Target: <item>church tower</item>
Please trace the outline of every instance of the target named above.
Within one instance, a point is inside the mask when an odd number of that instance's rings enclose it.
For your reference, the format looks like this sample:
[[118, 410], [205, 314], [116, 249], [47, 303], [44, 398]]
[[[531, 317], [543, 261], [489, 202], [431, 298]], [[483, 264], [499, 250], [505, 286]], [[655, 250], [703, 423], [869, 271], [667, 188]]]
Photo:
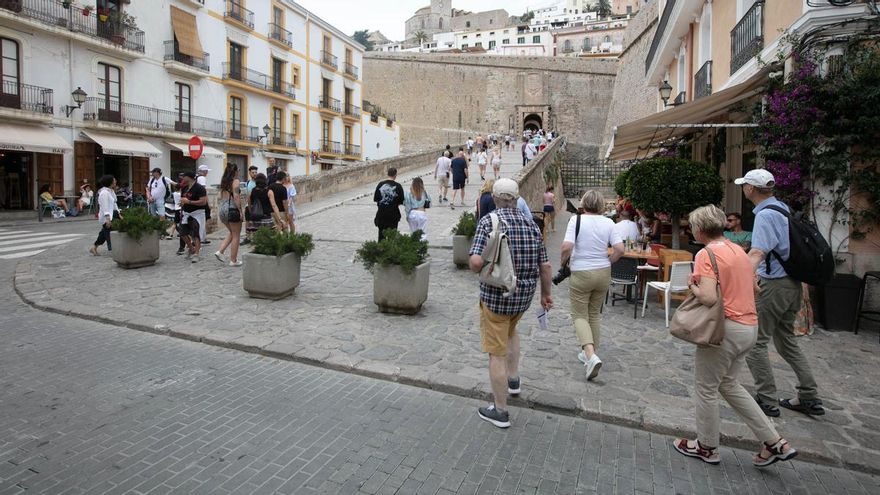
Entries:
[[446, 31], [451, 31], [452, 25], [452, 0], [431, 0], [431, 27], [441, 32]]

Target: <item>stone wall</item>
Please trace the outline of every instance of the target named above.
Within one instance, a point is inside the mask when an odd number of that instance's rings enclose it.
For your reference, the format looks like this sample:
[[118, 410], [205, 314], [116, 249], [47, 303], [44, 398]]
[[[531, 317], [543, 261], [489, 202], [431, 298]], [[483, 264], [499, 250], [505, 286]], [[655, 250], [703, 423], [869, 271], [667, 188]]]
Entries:
[[[532, 211], [541, 211], [543, 203], [543, 195], [546, 191], [547, 183], [544, 178], [545, 170], [552, 165], [556, 156], [565, 146], [565, 138], [556, 139], [541, 153], [525, 167], [520, 169], [513, 178], [519, 185], [520, 196], [526, 201]], [[555, 209], [558, 211], [565, 206], [565, 199], [561, 193], [562, 189], [561, 174], [559, 174], [553, 189], [557, 192]]]
[[489, 55], [368, 53], [364, 58], [364, 98], [396, 114], [397, 122], [401, 127], [401, 149], [406, 152], [430, 149], [453, 142], [461, 142], [478, 133], [507, 132], [512, 118], [516, 133], [523, 132], [523, 115], [536, 114], [542, 117], [544, 129], [555, 128], [564, 133], [570, 142], [600, 145], [612, 94], [617, 65], [616, 60], [590, 60], [556, 57], [502, 57]]

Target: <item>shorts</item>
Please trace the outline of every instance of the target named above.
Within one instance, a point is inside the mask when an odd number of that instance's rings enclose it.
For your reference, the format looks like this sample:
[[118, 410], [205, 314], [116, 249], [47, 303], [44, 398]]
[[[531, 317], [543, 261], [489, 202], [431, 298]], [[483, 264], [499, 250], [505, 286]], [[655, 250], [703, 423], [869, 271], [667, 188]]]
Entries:
[[453, 178], [453, 190], [455, 190], [464, 189], [466, 180], [463, 178], [459, 181], [458, 178]]
[[179, 224], [178, 231], [179, 235], [184, 236], [189, 236], [195, 238], [200, 238], [200, 226], [198, 220], [193, 217], [188, 217], [186, 221]]
[[507, 347], [509, 339], [516, 335], [516, 327], [524, 313], [508, 315], [502, 315], [494, 313], [487, 308], [481, 300], [480, 305], [480, 323], [481, 345], [483, 351], [494, 356], [507, 356]]
[[543, 211], [546, 213], [552, 213], [556, 210], [555, 209], [553, 205], [544, 205], [543, 207]]
[[449, 179], [448, 175], [443, 174], [445, 175], [442, 175], [438, 176], [438, 183], [440, 187], [447, 188], [449, 187]]

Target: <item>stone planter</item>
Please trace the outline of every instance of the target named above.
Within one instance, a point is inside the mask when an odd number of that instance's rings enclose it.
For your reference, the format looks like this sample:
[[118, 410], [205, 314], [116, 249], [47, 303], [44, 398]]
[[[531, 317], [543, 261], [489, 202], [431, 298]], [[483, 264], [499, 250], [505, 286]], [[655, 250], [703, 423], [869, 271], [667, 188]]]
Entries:
[[152, 232], [144, 234], [140, 241], [136, 241], [127, 234], [113, 231], [111, 235], [112, 247], [112, 258], [120, 267], [128, 269], [144, 267], [153, 265], [159, 257], [160, 250], [158, 233]]
[[292, 294], [300, 282], [301, 257], [294, 253], [289, 253], [279, 257], [250, 253], [244, 253], [243, 258], [243, 288], [251, 297], [256, 298], [277, 300]]
[[374, 267], [374, 302], [382, 313], [416, 314], [426, 300], [428, 294], [430, 263], [426, 262], [416, 267], [412, 274], [405, 274], [398, 265], [383, 267], [378, 265]]
[[473, 241], [472, 237], [460, 235], [453, 235], [453, 261], [458, 268], [465, 268], [469, 266], [469, 252]]

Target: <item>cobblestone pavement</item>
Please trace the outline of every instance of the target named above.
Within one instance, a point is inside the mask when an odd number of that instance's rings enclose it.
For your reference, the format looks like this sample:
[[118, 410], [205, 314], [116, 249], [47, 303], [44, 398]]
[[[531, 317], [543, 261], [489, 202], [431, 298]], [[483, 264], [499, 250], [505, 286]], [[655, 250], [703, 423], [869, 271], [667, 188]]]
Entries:
[[[670, 437], [572, 417], [516, 407], [511, 409], [514, 426], [505, 432], [476, 418], [477, 401], [419, 388], [126, 329], [37, 311], [18, 301], [8, 284], [2, 285], [0, 305], [0, 493], [122, 494], [126, 493], [445, 494], [674, 494], [778, 494], [879, 493], [880, 477], [793, 460], [762, 470], [750, 466], [750, 452], [723, 448], [721, 466], [709, 466], [673, 452]], [[2, 279], [10, 280], [10, 266], [0, 266]]]
[[[461, 210], [435, 207], [428, 212], [432, 277], [428, 300], [419, 314], [411, 317], [380, 314], [372, 303], [372, 275], [351, 261], [361, 240], [374, 238], [373, 210], [371, 185], [300, 207], [300, 230], [314, 233], [318, 248], [303, 263], [301, 284], [294, 296], [275, 302], [249, 299], [241, 287], [241, 274], [209, 258], [193, 266], [173, 254], [177, 242], [163, 242], [162, 256], [156, 266], [128, 271], [117, 268], [109, 257], [61, 256], [58, 249], [18, 263], [15, 285], [22, 298], [38, 307], [217, 345], [291, 359], [473, 397], [488, 397], [487, 359], [479, 350], [476, 276], [452, 266], [449, 231]], [[633, 319], [631, 305], [607, 306], [603, 318], [602, 375], [591, 384], [585, 381], [568, 315], [567, 281], [554, 290], [556, 306], [551, 315], [552, 332], [541, 332], [533, 315], [522, 320], [524, 395], [514, 403], [668, 434], [693, 431], [693, 347], [667, 336], [660, 306], [652, 301], [646, 318]], [[876, 332], [836, 333], [820, 331], [802, 339], [830, 414], [814, 420], [786, 410], [775, 423], [807, 458], [873, 472], [880, 472], [880, 387], [875, 379], [880, 362]], [[725, 445], [752, 448], [754, 439], [728, 408], [722, 406], [722, 432]], [[775, 353], [771, 353], [781, 396], [793, 395], [795, 376]], [[557, 235], [549, 241], [551, 260], [557, 260], [564, 218], [559, 218]], [[510, 176], [518, 166], [516, 154], [508, 154], [503, 175]], [[468, 185], [468, 200], [476, 198], [477, 180]], [[753, 379], [744, 371], [742, 381], [749, 388]], [[436, 195], [432, 178], [427, 180], [430, 193]]]

